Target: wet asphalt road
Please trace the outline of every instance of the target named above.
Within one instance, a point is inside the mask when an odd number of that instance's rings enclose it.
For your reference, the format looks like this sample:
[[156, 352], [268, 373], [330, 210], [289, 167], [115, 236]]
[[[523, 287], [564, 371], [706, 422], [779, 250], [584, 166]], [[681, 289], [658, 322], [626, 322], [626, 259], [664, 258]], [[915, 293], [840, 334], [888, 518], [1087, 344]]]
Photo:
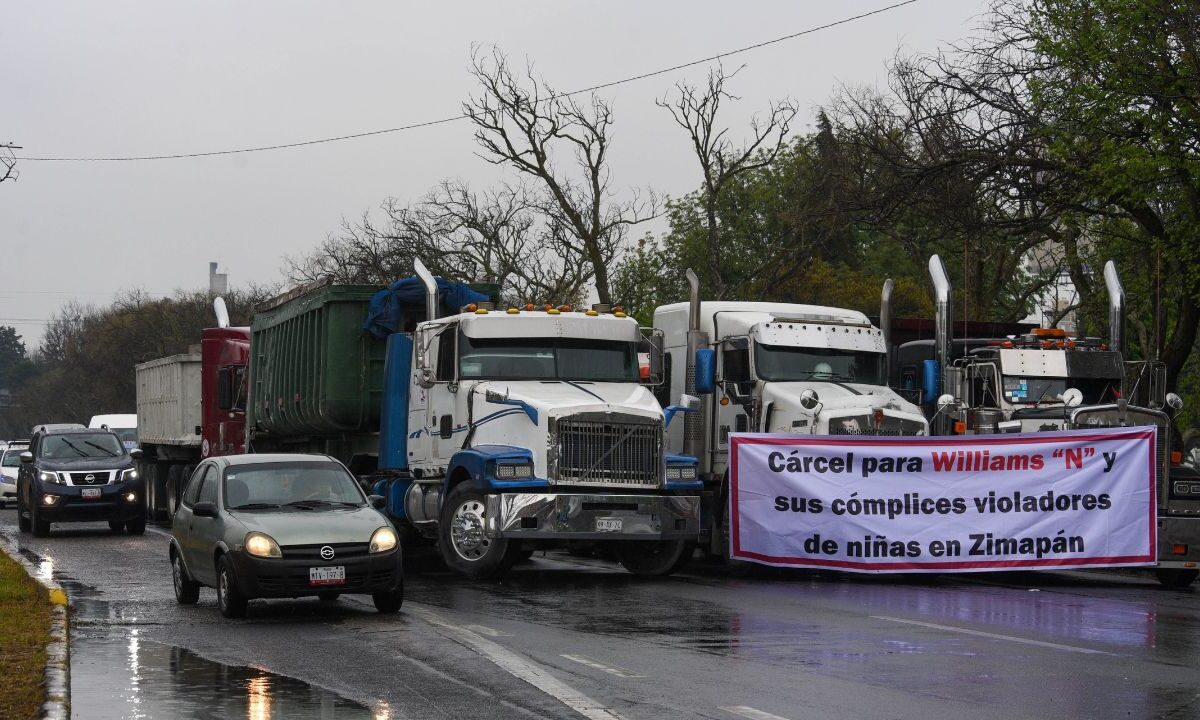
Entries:
[[736, 573], [702, 562], [677, 577], [655, 580], [635, 579], [608, 562], [556, 554], [537, 556], [499, 583], [471, 583], [441, 571], [408, 575], [405, 606], [398, 616], [377, 616], [366, 598], [345, 598], [331, 606], [308, 600], [251, 603], [248, 620], [227, 622], [218, 615], [212, 590], [204, 590], [198, 607], [176, 606], [170, 582], [165, 535], [153, 529], [142, 537], [112, 536], [103, 524], [56, 526], [52, 537], [37, 540], [16, 531], [14, 510], [0, 511], [0, 534], [63, 583], [73, 600], [73, 696], [76, 718], [164, 717], [591, 718], [855, 718], [1200, 718], [1200, 591], [1164, 591], [1148, 579], [1089, 572], [883, 578], [766, 570]]

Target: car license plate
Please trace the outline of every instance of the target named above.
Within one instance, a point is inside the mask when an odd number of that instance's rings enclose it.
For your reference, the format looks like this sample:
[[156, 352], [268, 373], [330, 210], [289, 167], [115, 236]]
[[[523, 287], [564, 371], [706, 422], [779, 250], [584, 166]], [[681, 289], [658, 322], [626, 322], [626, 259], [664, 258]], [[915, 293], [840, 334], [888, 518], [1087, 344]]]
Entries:
[[596, 532], [620, 532], [623, 527], [623, 520], [620, 518], [596, 518]]
[[310, 567], [310, 585], [329, 585], [344, 584], [346, 579], [344, 566], [328, 566], [324, 567]]
[[82, 497], [86, 499], [93, 499], [101, 497], [102, 492], [101, 488], [82, 488]]

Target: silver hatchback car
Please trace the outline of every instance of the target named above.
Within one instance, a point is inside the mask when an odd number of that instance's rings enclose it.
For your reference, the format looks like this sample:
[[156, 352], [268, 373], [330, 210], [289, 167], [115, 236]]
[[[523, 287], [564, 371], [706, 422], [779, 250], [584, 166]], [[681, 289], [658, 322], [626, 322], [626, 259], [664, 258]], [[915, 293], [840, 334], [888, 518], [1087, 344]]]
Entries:
[[201, 584], [216, 588], [220, 613], [229, 618], [243, 617], [249, 599], [313, 596], [332, 602], [342, 593], [370, 594], [378, 611], [391, 614], [399, 610], [403, 599], [401, 551], [395, 529], [377, 508], [383, 498], [367, 497], [345, 466], [325, 455], [264, 455], [213, 457], [201, 463], [190, 477], [172, 521], [172, 536], [169, 549], [176, 599], [183, 604], [196, 604]]

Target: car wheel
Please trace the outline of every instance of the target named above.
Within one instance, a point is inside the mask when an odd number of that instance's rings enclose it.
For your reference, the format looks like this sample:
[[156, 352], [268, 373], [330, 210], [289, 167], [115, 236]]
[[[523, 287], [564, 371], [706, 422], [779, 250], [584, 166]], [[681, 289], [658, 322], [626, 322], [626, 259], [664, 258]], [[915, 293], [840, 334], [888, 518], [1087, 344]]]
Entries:
[[31, 529], [33, 537], [47, 537], [50, 533], [50, 522], [40, 518], [37, 506], [35, 505], [31, 507], [30, 516]]
[[179, 604], [192, 605], [198, 603], [200, 585], [189, 578], [185, 569], [180, 555], [173, 553], [171, 559], [173, 581], [176, 599]]
[[242, 595], [236, 586], [236, 582], [229, 561], [223, 556], [217, 560], [217, 585], [218, 607], [222, 615], [227, 618], [242, 618], [246, 615], [247, 598]]
[[324, 591], [318, 593], [318, 597], [321, 602], [331, 603], [337, 601], [342, 593], [335, 591]]
[[124, 525], [126, 530], [129, 535], [144, 535], [146, 528], [146, 519], [144, 517], [127, 521]]
[[615, 549], [618, 561], [632, 574], [642, 576], [663, 576], [671, 574], [683, 567], [690, 559], [694, 550], [694, 543], [685, 540], [656, 542], [632, 541], [617, 542]]
[[485, 502], [483, 494], [466, 482], [461, 482], [452, 489], [443, 504], [438, 530], [441, 553], [447, 566], [456, 572], [474, 579], [496, 578], [508, 571], [516, 560], [517, 546], [499, 538], [489, 538], [484, 534], [485, 516]]
[[1159, 582], [1165, 587], [1173, 589], [1184, 589], [1190, 586], [1197, 578], [1200, 573], [1200, 571], [1176, 568], [1156, 569], [1156, 576]]
[[385, 614], [393, 614], [399, 611], [403, 602], [403, 585], [399, 585], [394, 591], [377, 592], [372, 595], [373, 602], [378, 612]]
[[120, 534], [119, 533], [123, 532], [125, 525], [124, 521], [108, 521], [108, 525], [111, 532]]
[[31, 524], [29, 519], [26, 515], [24, 504], [18, 495], [17, 507], [18, 529], [22, 532], [29, 532]]

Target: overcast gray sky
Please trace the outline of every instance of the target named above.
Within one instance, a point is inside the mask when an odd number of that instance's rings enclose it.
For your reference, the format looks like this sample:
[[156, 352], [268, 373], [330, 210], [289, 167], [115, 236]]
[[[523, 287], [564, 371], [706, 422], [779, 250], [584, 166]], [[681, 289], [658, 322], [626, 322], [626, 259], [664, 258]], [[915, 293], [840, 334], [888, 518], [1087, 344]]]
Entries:
[[[575, 89], [703, 58], [885, 6], [895, 0], [718, 2], [530, 1], [439, 3], [284, 1], [178, 3], [91, 1], [6, 3], [0, 33], [0, 141], [22, 145], [27, 156], [113, 156], [197, 152], [284, 143], [391, 127], [454, 115], [474, 88], [466, 69], [472, 43], [495, 44], [515, 59], [527, 58], [559, 90]], [[218, 261], [233, 285], [282, 280], [283, 257], [307, 252], [340, 224], [390, 196], [414, 201], [442, 178], [458, 177], [484, 188], [499, 175], [475, 156], [469, 123], [458, 123], [318, 146], [212, 158], [119, 163], [21, 162], [19, 181], [0, 184], [0, 324], [14, 324], [32, 348], [41, 337], [41, 323], [70, 298], [105, 305], [119, 291], [136, 287], [159, 294], [206, 287], [208, 261]], [[972, 33], [985, 7], [983, 0], [921, 0], [913, 5], [737, 56], [726, 67], [746, 66], [731, 88], [741, 99], [724, 116], [739, 137], [751, 114], [788, 95], [804, 107], [802, 131], [839, 84], [882, 84], [895, 51], [926, 52]], [[602, 91], [615, 108], [614, 187], [646, 186], [677, 197], [699, 184], [687, 138], [653, 102], [680, 79], [701, 80], [707, 69], [699, 67]]]

